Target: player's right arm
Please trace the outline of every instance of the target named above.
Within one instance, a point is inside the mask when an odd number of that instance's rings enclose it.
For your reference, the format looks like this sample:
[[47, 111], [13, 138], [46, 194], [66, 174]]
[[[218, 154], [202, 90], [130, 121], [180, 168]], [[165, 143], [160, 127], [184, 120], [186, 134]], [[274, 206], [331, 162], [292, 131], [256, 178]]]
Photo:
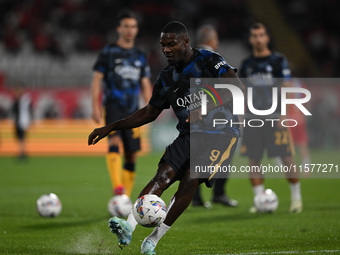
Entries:
[[88, 136], [88, 145], [93, 145], [113, 131], [124, 129], [130, 129], [141, 126], [150, 122], [154, 121], [163, 110], [154, 107], [149, 104], [142, 108], [126, 118], [112, 123], [102, 127], [94, 129], [92, 133]]
[[104, 75], [103, 73], [98, 71], [94, 71], [91, 85], [92, 105], [92, 118], [96, 123], [100, 123], [101, 119], [102, 119], [101, 110], [101, 105], [99, 101], [100, 97], [101, 89], [101, 85]]

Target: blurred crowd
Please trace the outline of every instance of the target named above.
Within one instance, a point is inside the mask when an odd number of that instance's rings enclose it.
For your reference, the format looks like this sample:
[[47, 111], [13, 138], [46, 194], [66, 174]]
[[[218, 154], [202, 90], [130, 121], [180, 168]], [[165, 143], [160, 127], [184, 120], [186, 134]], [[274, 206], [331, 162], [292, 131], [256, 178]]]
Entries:
[[[190, 30], [195, 28], [202, 24], [207, 23], [213, 24], [217, 29], [222, 40], [238, 40], [246, 45], [247, 29], [252, 15], [248, 13], [246, 0], [192, 0], [184, 1], [146, 0], [142, 1], [132, 0], [119, 1], [101, 0], [97, 1], [85, 0], [2, 0], [0, 4], [0, 42], [6, 52], [17, 53], [26, 47], [37, 53], [48, 53], [54, 57], [65, 58], [71, 53], [97, 52], [109, 41], [115, 41], [115, 19], [119, 11], [127, 8], [136, 12], [140, 19], [141, 30], [138, 38], [140, 42], [150, 53], [150, 64], [157, 66], [157, 55], [153, 55], [153, 46], [157, 40], [160, 29], [170, 20], [178, 19], [184, 22]], [[335, 0], [278, 0], [286, 19], [296, 30], [306, 45], [316, 61], [319, 68], [325, 76], [340, 76], [340, 37], [338, 31], [340, 31], [340, 20], [337, 13], [340, 2]]]
[[313, 56], [322, 72], [326, 77], [340, 77], [340, 20], [338, 12], [340, 6], [340, 2], [336, 0], [279, 0], [280, 4], [286, 16], [286, 21], [290, 23], [296, 30]]
[[184, 1], [176, 0], [172, 2], [161, 0], [150, 0], [142, 1], [132, 0], [118, 1], [102, 0], [98, 1], [82, 0], [54, 0], [50, 1], [40, 0], [6, 0], [0, 2], [0, 39], [4, 44], [6, 51], [14, 53], [19, 52], [25, 44], [30, 44], [36, 52], [48, 52], [55, 56], [63, 57], [68, 53], [74, 51], [82, 52], [87, 51], [99, 51], [114, 35], [115, 19], [119, 11], [128, 8], [136, 12], [140, 19], [141, 30], [139, 37], [147, 45], [147, 41], [158, 35], [161, 28], [170, 20], [177, 19], [181, 20], [190, 28], [208, 21], [217, 27], [222, 38], [241, 38], [244, 32], [245, 1], [224, 1], [214, 0]]

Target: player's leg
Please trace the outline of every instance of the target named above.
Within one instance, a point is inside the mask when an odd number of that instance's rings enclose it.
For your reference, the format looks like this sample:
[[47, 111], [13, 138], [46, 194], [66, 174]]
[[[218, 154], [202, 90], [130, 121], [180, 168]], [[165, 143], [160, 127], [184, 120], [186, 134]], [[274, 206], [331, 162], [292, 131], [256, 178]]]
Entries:
[[[302, 199], [301, 192], [301, 187], [299, 179], [298, 172], [297, 171], [287, 172], [287, 179], [289, 183], [291, 194], [291, 203], [289, 211], [294, 213], [298, 213], [302, 211], [303, 209]], [[283, 164], [286, 166], [290, 167], [295, 165], [295, 163], [292, 156], [287, 156], [282, 158]]]
[[172, 198], [169, 204], [169, 208], [168, 211], [167, 216], [164, 222], [166, 225], [171, 226], [175, 221], [184, 211], [189, 205], [191, 201], [195, 191], [198, 186], [199, 182], [197, 179], [194, 179], [190, 178], [190, 171], [188, 168], [185, 174], [181, 180], [177, 191]]
[[135, 171], [137, 156], [137, 152], [124, 151], [124, 165], [122, 175], [122, 182], [126, 192], [126, 195], [131, 196], [131, 193], [134, 185], [136, 173]]
[[110, 135], [108, 139], [109, 146], [109, 150], [106, 156], [106, 162], [111, 182], [112, 186], [113, 194], [117, 195], [118, 194], [122, 194], [126, 191], [124, 191], [124, 187], [122, 183], [122, 162], [121, 155], [119, 152], [119, 144], [121, 140], [119, 135]]
[[268, 136], [267, 142], [268, 154], [269, 157], [273, 157], [280, 156], [282, 161], [283, 165], [288, 167], [288, 169], [292, 169], [292, 171], [287, 173], [286, 176], [290, 186], [291, 194], [291, 201], [290, 212], [298, 213], [302, 211], [302, 205], [301, 190], [299, 178], [298, 173], [293, 171], [295, 164], [293, 157], [295, 153], [294, 145], [290, 131], [290, 129], [275, 126], [272, 128], [267, 128], [267, 134], [272, 133], [272, 136]]
[[[123, 194], [125, 191], [122, 182], [122, 162], [121, 155], [119, 149], [119, 145], [121, 142], [121, 131], [116, 131], [109, 134], [108, 139], [108, 152], [106, 156], [106, 162], [112, 186], [113, 194]], [[103, 109], [105, 123], [108, 124], [127, 116], [122, 115], [122, 113], [118, 111], [112, 103], [107, 103]]]
[[[296, 127], [291, 127], [290, 129], [294, 144], [296, 145], [299, 150], [301, 157], [302, 161], [301, 163], [306, 169], [311, 162], [308, 144], [308, 134], [304, 118]], [[305, 172], [304, 175], [305, 177], [309, 177], [310, 173], [311, 172]]]
[[[302, 143], [297, 145], [297, 146], [299, 149], [301, 155], [302, 161], [301, 163], [304, 169], [307, 170], [312, 162], [311, 161], [310, 153], [308, 143], [307, 141], [306, 143]], [[304, 171], [303, 175], [307, 178], [310, 177], [311, 173], [310, 171]]]
[[193, 207], [194, 206], [204, 206], [203, 200], [201, 196], [201, 194], [200, 187], [198, 187], [194, 194], [192, 202]]
[[[248, 162], [250, 169], [249, 177], [253, 192], [255, 196], [264, 192], [264, 180], [262, 172], [260, 170], [260, 163], [263, 156], [265, 145], [265, 137], [266, 133], [264, 127], [253, 127], [245, 126], [244, 131], [242, 142], [241, 151], [241, 155], [248, 157]], [[252, 206], [249, 210], [249, 212], [253, 213], [257, 212], [255, 206]]]
[[[249, 161], [249, 165], [252, 170], [249, 175], [250, 177], [250, 181], [251, 183], [254, 196], [254, 197], [263, 193], [264, 193], [265, 190], [264, 185], [264, 178], [263, 174], [260, 170], [260, 160], [250, 158]], [[253, 205], [248, 212], [255, 213], [257, 212], [257, 210]]]
[[172, 225], [177, 219], [186, 209], [189, 205], [197, 188], [199, 184], [198, 179], [190, 178], [190, 170], [187, 168], [186, 172], [180, 181], [180, 183], [177, 191], [174, 195], [170, 201], [166, 218], [162, 224], [156, 228], [154, 230], [149, 236], [144, 239], [141, 249], [142, 254], [152, 254], [158, 242], [165, 234], [169, 230]]
[[140, 128], [135, 128], [133, 129], [123, 130], [121, 131], [123, 143], [124, 145], [124, 165], [122, 175], [122, 181], [127, 195], [130, 197], [134, 184], [136, 172], [135, 172], [137, 157], [137, 153], [140, 149]]
[[161, 162], [158, 169], [156, 174], [152, 179], [144, 188], [140, 193], [138, 197], [142, 196], [146, 194], [154, 194], [158, 196], [161, 196], [164, 191], [172, 184], [178, 179], [176, 172], [169, 164], [165, 162]]
[[228, 179], [228, 173], [226, 173], [225, 178], [217, 178], [213, 188], [213, 196], [212, 200], [213, 202], [222, 204], [226, 206], [234, 207], [238, 206], [238, 201], [233, 199], [230, 199], [227, 195], [226, 191], [225, 190]]
[[[139, 196], [147, 194], [154, 194], [159, 196], [173, 183], [177, 180], [177, 176], [175, 172], [170, 165], [165, 162], [161, 162], [158, 169], [157, 173], [141, 192]], [[111, 231], [117, 235], [120, 246], [127, 245], [131, 242], [132, 234], [138, 224], [134, 217], [131, 211], [126, 221], [122, 219], [116, 217], [112, 217], [109, 221], [109, 226]]]
[[26, 158], [25, 145], [25, 133], [26, 131], [22, 128], [17, 125], [16, 126], [16, 135], [18, 142], [19, 155], [18, 156], [19, 159], [24, 159]]
[[[141, 192], [139, 196], [147, 194], [154, 194], [159, 196], [172, 184], [177, 180], [181, 179], [184, 173], [183, 173], [189, 166], [190, 144], [190, 139], [188, 135], [184, 136], [179, 136], [172, 144], [168, 146], [158, 166], [158, 169], [155, 175], [152, 179], [145, 187]], [[134, 217], [132, 212], [132, 210], [128, 216], [127, 221], [114, 217], [109, 220], [109, 224], [111, 231], [117, 235], [120, 244], [124, 245], [128, 245], [131, 240], [132, 234], [135, 229], [137, 222]], [[193, 199], [191, 195], [190, 200]], [[163, 229], [165, 225], [164, 223], [163, 228]]]

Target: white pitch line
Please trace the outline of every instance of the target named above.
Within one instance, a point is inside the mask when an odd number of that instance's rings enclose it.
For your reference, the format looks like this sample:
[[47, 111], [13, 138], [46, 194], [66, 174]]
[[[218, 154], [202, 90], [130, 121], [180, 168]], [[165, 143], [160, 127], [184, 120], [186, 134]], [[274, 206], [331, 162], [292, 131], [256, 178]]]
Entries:
[[[340, 253], [340, 250], [312, 250], [308, 251], [287, 251], [269, 252], [258, 252], [240, 253], [232, 253], [224, 254], [225, 255], [262, 255], [279, 254], [311, 254], [315, 253], [319, 254], [328, 253]], [[223, 254], [219, 254], [222, 255], [224, 255]]]
[[324, 253], [340, 253], [340, 250], [311, 250], [309, 251], [287, 251], [269, 252], [257, 252], [243, 253], [229, 254], [232, 255], [259, 255], [276, 254], [303, 254]]

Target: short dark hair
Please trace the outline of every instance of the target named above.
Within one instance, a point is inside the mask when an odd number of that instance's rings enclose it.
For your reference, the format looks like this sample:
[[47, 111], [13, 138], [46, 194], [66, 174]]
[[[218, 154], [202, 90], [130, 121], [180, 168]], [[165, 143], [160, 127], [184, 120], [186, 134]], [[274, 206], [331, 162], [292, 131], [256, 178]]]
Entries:
[[129, 11], [125, 11], [127, 10], [123, 11], [118, 14], [117, 21], [117, 26], [119, 26], [122, 20], [126, 18], [132, 18], [137, 20], [138, 23], [138, 21], [137, 17], [133, 12]]
[[257, 23], [253, 23], [250, 27], [250, 33], [252, 29], [256, 29], [263, 28], [268, 35], [268, 31], [266, 27], [263, 23], [259, 22], [255, 22]]
[[187, 29], [184, 24], [178, 21], [173, 21], [165, 25], [161, 31], [163, 33], [168, 33], [183, 34], [188, 35], [188, 33]]

